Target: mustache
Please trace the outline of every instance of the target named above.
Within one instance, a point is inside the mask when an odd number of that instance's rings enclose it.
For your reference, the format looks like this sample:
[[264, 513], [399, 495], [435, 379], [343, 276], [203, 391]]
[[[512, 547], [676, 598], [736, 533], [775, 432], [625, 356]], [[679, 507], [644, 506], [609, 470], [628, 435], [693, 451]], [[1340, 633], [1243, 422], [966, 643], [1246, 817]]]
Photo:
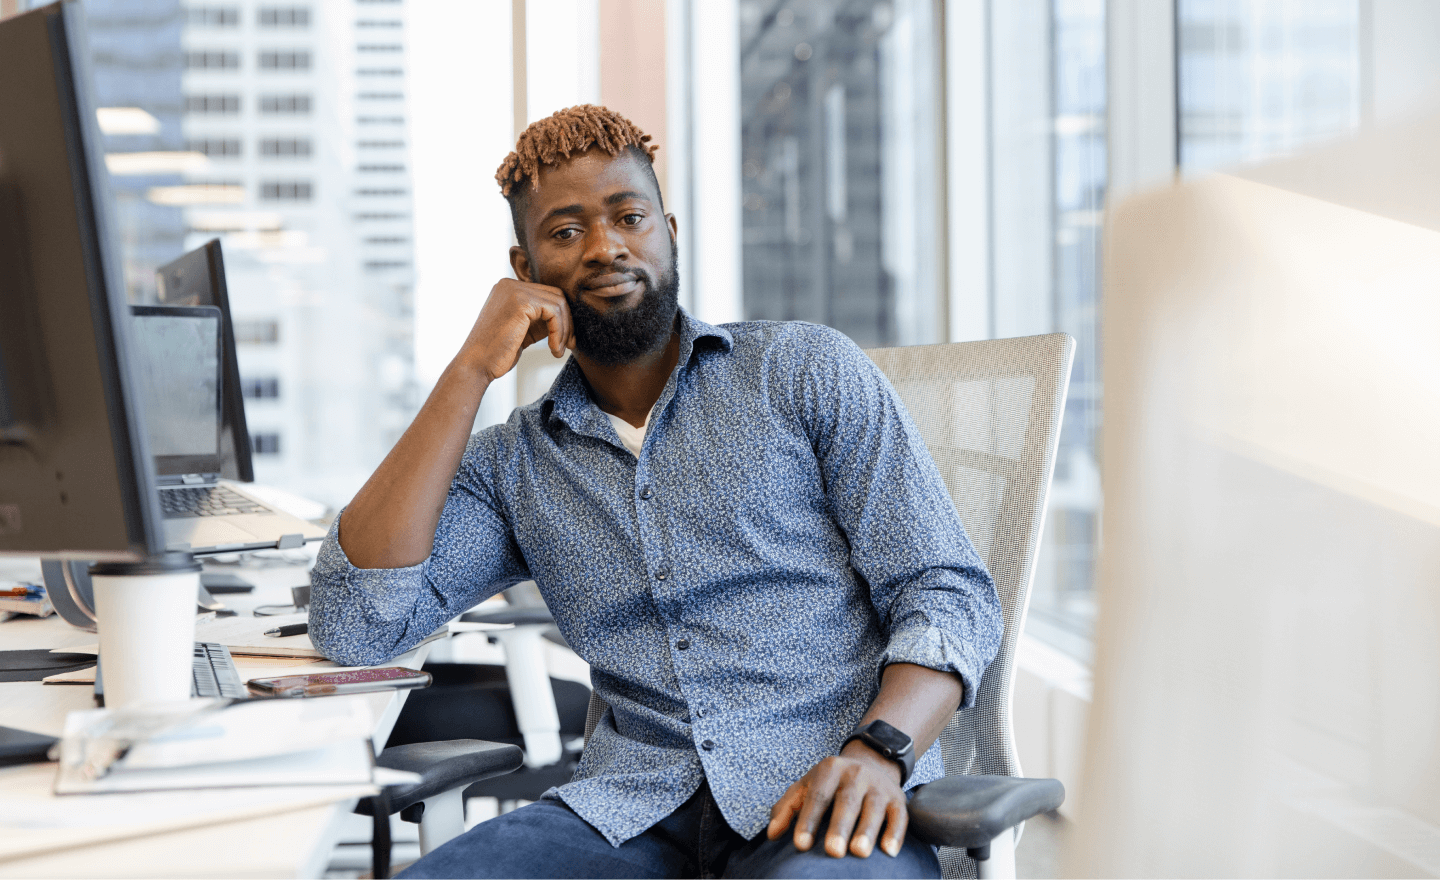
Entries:
[[643, 282], [648, 286], [653, 286], [653, 281], [648, 272], [643, 269], [638, 268], [627, 270], [601, 270], [592, 273], [576, 285], [577, 290], [589, 289], [593, 287], [607, 285], [596, 285], [596, 280], [603, 278], [612, 278], [618, 275], [633, 281]]

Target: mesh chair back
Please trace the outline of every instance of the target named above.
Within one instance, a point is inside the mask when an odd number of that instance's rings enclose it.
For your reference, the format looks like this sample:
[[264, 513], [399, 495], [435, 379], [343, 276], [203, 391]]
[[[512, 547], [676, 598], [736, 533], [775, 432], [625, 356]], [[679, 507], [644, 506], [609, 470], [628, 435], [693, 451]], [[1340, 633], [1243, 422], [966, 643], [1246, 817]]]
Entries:
[[[1018, 776], [1021, 772], [1013, 741], [1010, 716], [1016, 646], [1023, 627], [1044, 518], [1045, 502], [1053, 470], [1075, 342], [1067, 334], [1048, 335], [941, 345], [871, 350], [867, 352], [891, 381], [921, 433], [971, 539], [995, 581], [1004, 614], [1005, 630], [999, 652], [982, 679], [973, 707], [956, 714], [939, 739], [947, 775], [986, 774]], [[975, 865], [961, 849], [941, 849], [942, 870], [947, 877], [975, 876]]]
[[[1023, 627], [1044, 518], [1045, 502], [1053, 470], [1075, 341], [1065, 333], [1029, 337], [866, 351], [895, 388], [928, 447], [975, 548], [995, 580], [1006, 627], [998, 655], [984, 674], [973, 708], [956, 713], [939, 740], [947, 774], [1021, 775], [1010, 724], [1015, 650]], [[946, 877], [975, 877], [975, 864], [961, 850], [942, 848], [941, 865]], [[606, 708], [602, 700], [592, 696], [586, 728], [587, 740]]]

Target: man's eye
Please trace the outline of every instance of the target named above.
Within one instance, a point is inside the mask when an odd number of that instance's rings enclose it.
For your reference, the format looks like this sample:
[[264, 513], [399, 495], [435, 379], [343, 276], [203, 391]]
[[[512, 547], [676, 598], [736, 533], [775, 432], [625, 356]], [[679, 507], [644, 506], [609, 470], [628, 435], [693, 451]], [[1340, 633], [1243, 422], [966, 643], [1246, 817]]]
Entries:
[[554, 232], [554, 237], [559, 240], [566, 241], [570, 240], [579, 235], [579, 231], [573, 228], [563, 228]]
[[621, 224], [632, 226], [637, 225], [644, 220], [644, 214], [632, 213], [623, 216], [621, 219]]

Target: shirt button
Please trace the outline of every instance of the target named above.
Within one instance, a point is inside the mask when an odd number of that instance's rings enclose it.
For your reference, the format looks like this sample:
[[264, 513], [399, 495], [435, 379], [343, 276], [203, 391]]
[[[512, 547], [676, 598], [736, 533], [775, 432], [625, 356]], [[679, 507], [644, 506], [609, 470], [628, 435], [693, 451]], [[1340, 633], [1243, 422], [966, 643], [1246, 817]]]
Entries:
[[676, 644], [677, 649], [682, 650], [687, 650], [690, 646], [690, 642], [686, 639], [680, 639]]
[[655, 576], [657, 580], [661, 581], [665, 581], [668, 577], [669, 573], [668, 569], [662, 569], [657, 572]]
[[639, 497], [643, 500], [648, 500], [652, 497], [653, 493], [651, 488], [647, 486], [641, 492]]
[[707, 739], [700, 744], [703, 750], [709, 751], [714, 749], [716, 744], [713, 740]]

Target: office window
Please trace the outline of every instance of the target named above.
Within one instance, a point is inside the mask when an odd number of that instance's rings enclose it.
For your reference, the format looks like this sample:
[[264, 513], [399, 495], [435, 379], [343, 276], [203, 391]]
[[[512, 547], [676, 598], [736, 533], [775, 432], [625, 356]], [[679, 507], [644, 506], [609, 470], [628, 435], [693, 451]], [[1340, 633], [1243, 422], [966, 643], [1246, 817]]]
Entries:
[[361, 116], [356, 119], [357, 123], [362, 125], [383, 124], [404, 124], [405, 120], [404, 116]]
[[236, 158], [242, 155], [241, 139], [236, 138], [208, 138], [204, 139], [191, 139], [186, 141], [186, 150], [194, 152], [198, 152], [210, 157], [221, 158]]
[[361, 44], [357, 46], [357, 51], [364, 53], [376, 53], [399, 52], [403, 51], [403, 46], [400, 44]]
[[840, 5], [816, 0], [778, 5], [767, 0], [740, 0], [742, 199], [744, 314], [747, 319], [806, 320], [834, 326], [863, 346], [929, 343], [941, 339], [939, 204], [938, 132], [940, 71], [936, 41], [937, 25], [930, 0], [861, 0]]
[[281, 451], [281, 435], [277, 432], [261, 432], [251, 434], [252, 452], [257, 455], [278, 455]]
[[238, 27], [240, 20], [240, 11], [238, 7], [232, 6], [200, 6], [188, 8], [186, 12], [187, 24], [194, 28], [233, 28]]
[[402, 27], [402, 22], [398, 20], [361, 20], [357, 22], [357, 27], [368, 29], [398, 29]]
[[1107, 180], [1105, 0], [1017, 0], [989, 5], [990, 248], [991, 260], [987, 311], [990, 336], [1002, 338], [1063, 331], [1077, 338], [1077, 345], [1044, 532], [1032, 588], [1028, 632], [1083, 659], [1088, 659], [1096, 609], [1094, 587], [1101, 514], [1099, 439], [1103, 419], [1100, 352], [1100, 266], [1102, 219]]
[[392, 173], [405, 171], [405, 166], [401, 164], [388, 164], [384, 165], [358, 165], [357, 170], [363, 173]]
[[411, 241], [406, 237], [368, 237], [363, 240], [366, 245], [388, 245], [405, 244]]
[[259, 378], [245, 378], [241, 380], [242, 392], [244, 398], [248, 400], [253, 399], [279, 399], [279, 381], [277, 377], [261, 377]]
[[408, 268], [410, 263], [406, 261], [368, 261], [364, 263], [364, 268], [368, 271], [383, 271]]
[[391, 212], [364, 212], [353, 215], [357, 221], [376, 221], [399, 220], [408, 219], [409, 215], [405, 213]]
[[361, 141], [357, 142], [357, 148], [364, 149], [403, 149], [405, 146], [405, 142], [400, 140], [389, 140], [387, 141]]
[[310, 9], [306, 7], [261, 7], [258, 11], [258, 22], [262, 28], [307, 28], [310, 24]]
[[269, 158], [308, 158], [312, 153], [311, 141], [306, 138], [264, 139], [260, 142], [262, 156]]
[[225, 51], [187, 51], [185, 55], [185, 65], [188, 70], [238, 70], [240, 66], [240, 57], [238, 53]]
[[1348, 132], [1359, 125], [1361, 114], [1360, 3], [1356, 0], [1314, 0], [1293, 4], [1179, 0], [1177, 7], [1177, 55], [1180, 165], [1188, 173], [1263, 159]]
[[311, 54], [307, 51], [261, 51], [259, 55], [259, 66], [261, 70], [274, 71], [307, 70], [311, 67]]
[[227, 115], [237, 115], [241, 109], [241, 96], [233, 94], [195, 94], [184, 96], [184, 112], [188, 114]]
[[312, 183], [306, 181], [267, 181], [261, 183], [261, 199], [268, 201], [311, 201], [313, 193]]
[[356, 97], [361, 100], [404, 100], [404, 93], [400, 92], [361, 92]]
[[359, 189], [355, 191], [356, 195], [362, 196], [381, 197], [386, 197], [403, 196], [407, 194], [407, 190], [400, 188], [389, 188], [387, 189]]
[[360, 68], [356, 71], [359, 76], [386, 77], [394, 77], [403, 76], [403, 70], [398, 68]]
[[260, 112], [264, 115], [306, 115], [310, 113], [312, 104], [311, 96], [307, 94], [266, 94], [260, 96]]
[[234, 333], [237, 344], [264, 345], [272, 345], [279, 343], [279, 324], [277, 320], [271, 319], [236, 319], [234, 323]]

